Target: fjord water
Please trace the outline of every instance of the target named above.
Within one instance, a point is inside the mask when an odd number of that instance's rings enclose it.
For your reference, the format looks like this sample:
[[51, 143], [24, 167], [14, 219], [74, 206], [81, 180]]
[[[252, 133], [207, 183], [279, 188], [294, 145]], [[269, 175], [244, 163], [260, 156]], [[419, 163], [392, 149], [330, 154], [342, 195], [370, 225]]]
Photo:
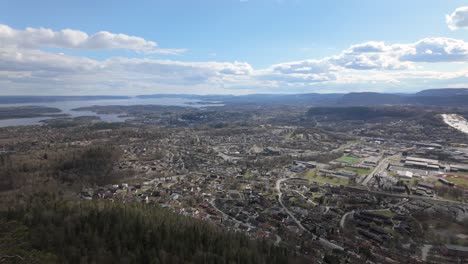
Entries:
[[[203, 101], [195, 99], [179, 98], [150, 98], [146, 99], [138, 98], [132, 98], [128, 99], [118, 99], [96, 100], [65, 101], [53, 102], [29, 103], [0, 104], [0, 107], [38, 106], [51, 107], [60, 109], [62, 112], [57, 114], [65, 114], [69, 117], [92, 116], [100, 117], [101, 120], [107, 122], [123, 122], [128, 119], [128, 117], [124, 117], [117, 114], [100, 114], [89, 111], [79, 111], [73, 110], [78, 108], [96, 106], [104, 106], [117, 105], [121, 106], [144, 105], [178, 106], [187, 107], [198, 107], [217, 106], [217, 104], [203, 104]], [[52, 119], [56, 117], [44, 116], [45, 117], [24, 118], [20, 118], [0, 120], [0, 127], [36, 125], [42, 124], [41, 121]]]

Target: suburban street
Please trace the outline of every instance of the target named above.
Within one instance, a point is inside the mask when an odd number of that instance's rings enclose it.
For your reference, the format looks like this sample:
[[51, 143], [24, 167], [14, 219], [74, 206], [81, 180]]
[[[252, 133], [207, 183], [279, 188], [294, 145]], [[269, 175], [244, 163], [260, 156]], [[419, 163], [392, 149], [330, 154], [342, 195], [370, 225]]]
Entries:
[[[306, 232], [311, 234], [315, 240], [316, 238], [317, 240], [317, 236], [305, 228], [300, 222], [287, 208], [284, 204], [282, 200], [281, 183], [284, 181], [289, 180], [284, 178], [276, 181], [276, 189], [278, 193], [278, 200], [280, 204], [286, 212], [291, 218], [297, 224], [299, 228]], [[323, 238], [318, 238], [321, 244], [329, 248], [341, 250], [345, 250], [340, 246], [333, 243]]]

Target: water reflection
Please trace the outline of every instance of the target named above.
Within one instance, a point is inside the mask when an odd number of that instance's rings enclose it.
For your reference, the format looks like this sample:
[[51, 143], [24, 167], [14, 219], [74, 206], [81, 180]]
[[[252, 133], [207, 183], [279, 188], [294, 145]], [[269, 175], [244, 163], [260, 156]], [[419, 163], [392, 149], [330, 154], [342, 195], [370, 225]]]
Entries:
[[[72, 109], [82, 108], [80, 107], [103, 106], [117, 105], [121, 106], [142, 105], [180, 106], [191, 107], [219, 106], [223, 104], [203, 104], [203, 101], [195, 99], [177, 98], [150, 98], [146, 99], [136, 98], [132, 98], [128, 99], [95, 100], [89, 101], [67, 101], [57, 102], [35, 103], [0, 104], [0, 107], [37, 106], [51, 107], [61, 109], [62, 114], [66, 114], [70, 117], [91, 116], [98, 116], [103, 122], [123, 122], [130, 117], [124, 117], [114, 114], [100, 114], [89, 111], [76, 111]], [[0, 127], [17, 126], [38, 125], [42, 124], [41, 121], [53, 119], [55, 117], [35, 117], [33, 118], [18, 118], [14, 119], [0, 120]]]

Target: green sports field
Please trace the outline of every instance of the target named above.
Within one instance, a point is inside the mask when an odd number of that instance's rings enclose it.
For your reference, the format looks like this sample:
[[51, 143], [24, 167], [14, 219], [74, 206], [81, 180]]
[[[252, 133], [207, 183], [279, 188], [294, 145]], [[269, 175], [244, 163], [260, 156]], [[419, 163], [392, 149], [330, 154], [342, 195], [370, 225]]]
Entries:
[[335, 161], [351, 164], [355, 164], [359, 162], [361, 160], [358, 158], [345, 155]]

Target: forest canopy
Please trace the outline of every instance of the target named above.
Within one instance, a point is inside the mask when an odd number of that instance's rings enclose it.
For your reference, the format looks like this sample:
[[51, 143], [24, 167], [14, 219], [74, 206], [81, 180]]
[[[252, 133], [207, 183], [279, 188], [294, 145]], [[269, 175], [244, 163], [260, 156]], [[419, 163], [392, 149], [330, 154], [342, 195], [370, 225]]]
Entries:
[[179, 215], [163, 208], [138, 204], [128, 204], [99, 201], [89, 201], [80, 203], [59, 201], [46, 194], [40, 194], [22, 205], [15, 205], [0, 213], [0, 262], [9, 258], [10, 263], [101, 263], [210, 263], [295, 263], [293, 258], [286, 249], [274, 246], [264, 241], [255, 241], [240, 233], [226, 232], [211, 224]]

